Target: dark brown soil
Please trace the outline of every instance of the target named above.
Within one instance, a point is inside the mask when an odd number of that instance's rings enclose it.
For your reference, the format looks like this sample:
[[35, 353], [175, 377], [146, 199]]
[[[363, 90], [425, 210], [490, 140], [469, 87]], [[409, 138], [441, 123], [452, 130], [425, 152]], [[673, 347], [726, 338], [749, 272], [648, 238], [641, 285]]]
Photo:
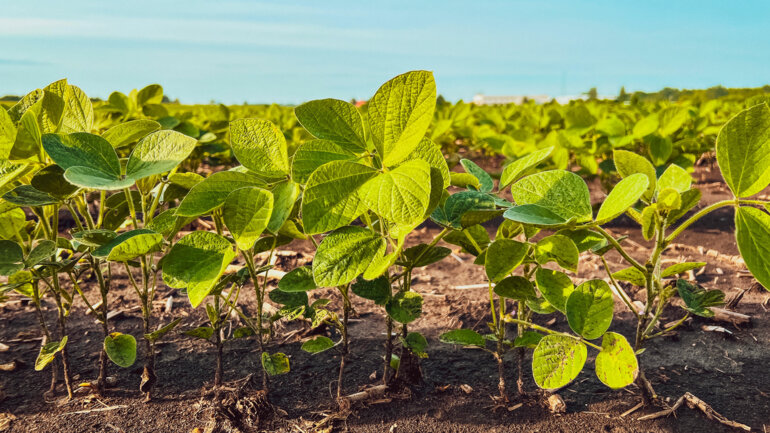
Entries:
[[[620, 415], [640, 401], [639, 390], [633, 386], [617, 392], [607, 389], [594, 377], [591, 353], [586, 368], [571, 385], [559, 391], [567, 405], [567, 413], [557, 417], [532, 402], [516, 409], [492, 411], [491, 396], [497, 394], [497, 370], [493, 358], [486, 352], [447, 346], [437, 341], [439, 333], [462, 326], [484, 331], [488, 317], [487, 289], [462, 289], [457, 286], [486, 282], [482, 267], [473, 265], [471, 256], [459, 253], [462, 263], [451, 257], [414, 273], [414, 288], [425, 297], [424, 315], [409, 328], [427, 335], [429, 358], [422, 360], [425, 384], [412, 390], [410, 399], [395, 399], [355, 410], [345, 421], [337, 421], [335, 430], [358, 432], [715, 432], [730, 430], [685, 406], [670, 418], [637, 422], [637, 418], [656, 409], [643, 409], [620, 419]], [[142, 352], [133, 368], [109, 367], [118, 383], [102, 397], [89, 397], [85, 389], [68, 402], [61, 396], [49, 402], [42, 397], [49, 384], [49, 370], [35, 372], [33, 366], [39, 347], [37, 322], [32, 307], [19, 300], [0, 306], [0, 341], [12, 347], [0, 355], [0, 364], [16, 360], [21, 364], [14, 372], [0, 372], [0, 384], [5, 395], [0, 407], [0, 432], [3, 418], [14, 417], [7, 432], [190, 432], [197, 428], [204, 430], [212, 417], [213, 396], [202, 397], [202, 390], [209, 390], [214, 374], [214, 347], [174, 332], [158, 347], [157, 372], [159, 377], [155, 401], [145, 404], [139, 391]], [[743, 329], [720, 323], [734, 334], [729, 338], [700, 329], [703, 324], [718, 324], [697, 317], [674, 337], [654, 340], [640, 357], [642, 366], [659, 393], [674, 400], [689, 390], [726, 417], [749, 425], [758, 432], [770, 428], [770, 320], [767, 291], [748, 292], [735, 310], [753, 316], [753, 326]], [[297, 335], [282, 341], [287, 331], [301, 328], [299, 324], [280, 325], [269, 351], [283, 351], [291, 357], [291, 373], [271, 379], [269, 399], [280, 410], [261, 424], [264, 431], [299, 432], [312, 430], [312, 423], [335, 411], [333, 398], [339, 355], [331, 351], [312, 356], [301, 351]], [[730, 257], [738, 255], [733, 233], [732, 211], [722, 209], [688, 229], [664, 258], [673, 262], [702, 260], [710, 263], [697, 279], [703, 286], [724, 290], [728, 297], [754, 283]], [[356, 297], [351, 328], [352, 352], [347, 361], [346, 393], [380, 382], [385, 324], [381, 309]], [[95, 380], [102, 333], [79, 300], [70, 319], [70, 355], [76, 383]], [[225, 381], [234, 381], [261, 372], [254, 340], [240, 340], [225, 346]], [[186, 298], [165, 287], [159, 293], [154, 316], [164, 323], [182, 315], [182, 330], [204, 324], [204, 309], [191, 310]], [[112, 323], [116, 331], [141, 336], [141, 322], [135, 296], [123, 275], [110, 295], [111, 309], [126, 311]], [[277, 268], [287, 270], [311, 260], [311, 244], [298, 242], [283, 248], [296, 254], [281, 257]], [[630, 221], [620, 219], [611, 228], [614, 234], [628, 233], [639, 246], [630, 250], [639, 259], [650, 252]], [[612, 330], [632, 338], [634, 330], [631, 314], [618, 301]], [[577, 278], [605, 278], [596, 260], [583, 256]], [[702, 183], [705, 204], [729, 197], [723, 184]], [[515, 353], [505, 357], [510, 394], [515, 397]], [[311, 293], [312, 298], [332, 298], [331, 309], [342, 305], [334, 290], [320, 290]], [[428, 242], [439, 230], [427, 225], [411, 241]], [[682, 311], [672, 307], [664, 314], [664, 323], [681, 317]], [[525, 371], [527, 389], [535, 391], [527, 356]], [[167, 297], [175, 296], [172, 314], [161, 313]], [[614, 252], [608, 257], [614, 270], [624, 267]], [[563, 317], [556, 315], [555, 328], [569, 329]], [[45, 311], [53, 321], [54, 304], [46, 301]], [[76, 412], [117, 406], [115, 410], [76, 413]], [[253, 294], [245, 299], [250, 311], [254, 311]], [[468, 384], [473, 390], [466, 394], [459, 386]], [[553, 317], [540, 317], [544, 323]]]

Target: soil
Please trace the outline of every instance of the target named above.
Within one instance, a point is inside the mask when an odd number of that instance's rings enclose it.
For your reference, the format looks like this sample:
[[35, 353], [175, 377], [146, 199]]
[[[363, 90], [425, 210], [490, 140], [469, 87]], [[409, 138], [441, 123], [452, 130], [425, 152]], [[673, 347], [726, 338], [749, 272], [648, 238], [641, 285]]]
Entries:
[[[558, 391], [568, 407], [566, 413], [557, 416], [530, 400], [516, 409], [492, 410], [492, 396], [497, 394], [497, 369], [494, 359], [486, 352], [441, 344], [436, 338], [444, 331], [466, 326], [483, 332], [489, 319], [487, 288], [463, 290], [462, 286], [486, 282], [482, 267], [474, 265], [472, 256], [460, 253], [414, 273], [413, 288], [424, 296], [424, 315], [409, 327], [429, 338], [429, 358], [421, 360], [425, 383], [412, 389], [409, 398], [397, 398], [354, 410], [347, 418], [334, 424], [335, 431], [372, 432], [717, 432], [731, 430], [684, 406], [672, 417], [640, 422], [637, 417], [658, 410], [647, 407], [622, 418], [621, 414], [641, 401], [636, 386], [614, 391], [603, 386], [593, 374], [591, 351], [585, 370], [568, 386]], [[0, 306], [0, 341], [11, 347], [0, 355], [0, 364], [17, 361], [15, 372], [0, 372], [0, 384], [5, 398], [0, 404], [0, 432], [182, 432], [203, 431], [212, 419], [214, 397], [201, 391], [210, 389], [214, 374], [215, 347], [173, 331], [159, 344], [157, 362], [158, 383], [153, 401], [145, 404], [139, 389], [143, 343], [135, 366], [125, 369], [109, 366], [117, 384], [100, 397], [91, 396], [86, 387], [68, 402], [60, 385], [58, 397], [47, 402], [42, 396], [49, 386], [50, 370], [34, 372], [40, 334], [33, 308], [20, 298]], [[770, 428], [770, 375], [766, 374], [770, 354], [770, 315], [767, 311], [770, 294], [762, 289], [747, 292], [735, 310], [752, 316], [752, 326], [743, 328], [696, 317], [673, 337], [654, 339], [640, 357], [641, 365], [659, 394], [674, 400], [688, 391], [710, 404], [718, 413], [762, 432]], [[269, 344], [269, 352], [282, 351], [290, 357], [292, 372], [271, 379], [269, 399], [278, 410], [261, 422], [261, 431], [310, 432], [314, 423], [335, 410], [334, 394], [339, 355], [333, 350], [312, 356], [300, 350], [300, 332], [284, 338], [307, 325], [277, 323], [277, 338]], [[697, 279], [704, 287], [722, 289], [729, 298], [755, 282], [734, 259], [738, 252], [733, 233], [732, 211], [726, 208], [712, 214], [687, 230], [665, 256], [669, 262], [704, 261], [709, 263]], [[353, 296], [352, 344], [345, 375], [346, 394], [381, 381], [385, 322], [381, 308]], [[78, 299], [69, 320], [72, 373], [76, 383], [96, 380], [102, 331]], [[137, 300], [124, 274], [118, 274], [110, 298], [110, 311], [125, 311], [111, 323], [115, 330], [141, 336], [141, 320]], [[191, 310], [185, 297], [166, 287], [160, 289], [154, 309], [155, 324], [167, 323], [176, 317], [184, 317], [181, 331], [205, 324], [204, 309]], [[226, 344], [224, 366], [225, 382], [261, 374], [255, 340], [244, 339]], [[631, 221], [622, 217], [609, 227], [614, 234], [630, 234], [631, 254], [641, 260], [651, 251]], [[276, 268], [286, 270], [312, 261], [310, 242], [295, 242], [282, 248], [290, 253], [280, 256]], [[701, 167], [697, 177], [704, 195], [701, 206], [729, 197], [728, 190]], [[616, 302], [616, 316], [610, 329], [632, 338], [635, 324], [631, 314], [622, 303]], [[576, 278], [605, 278], [599, 262], [584, 254]], [[504, 357], [512, 409], [515, 404], [515, 352]], [[412, 243], [429, 242], [440, 230], [428, 223], [410, 238]], [[311, 299], [330, 298], [332, 310], [341, 308], [341, 300], [334, 289], [311, 291]], [[542, 324], [556, 317], [555, 329], [569, 330], [563, 315], [539, 316]], [[682, 310], [672, 306], [665, 312], [663, 323], [681, 318]], [[529, 353], [525, 362], [526, 388], [536, 391], [531, 375]], [[724, 326], [732, 335], [703, 331], [702, 324]], [[624, 268], [617, 253], [607, 255], [613, 270]], [[48, 300], [44, 303], [46, 315], [53, 322], [56, 307]], [[253, 294], [248, 291], [244, 303], [250, 312], [256, 311]], [[174, 296], [172, 313], [162, 312], [167, 299]], [[254, 394], [259, 385], [244, 388], [244, 395]], [[602, 192], [594, 192], [593, 201], [601, 201]], [[86, 295], [95, 300], [99, 296], [94, 289]], [[493, 235], [494, 221], [487, 227]]]

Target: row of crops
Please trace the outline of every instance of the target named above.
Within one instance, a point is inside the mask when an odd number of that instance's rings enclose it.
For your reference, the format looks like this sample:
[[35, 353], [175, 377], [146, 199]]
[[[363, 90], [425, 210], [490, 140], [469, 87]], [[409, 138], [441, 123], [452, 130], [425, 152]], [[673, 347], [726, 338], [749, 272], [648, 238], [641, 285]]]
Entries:
[[[77, 303], [98, 319], [104, 334], [98, 377], [90, 386], [103, 392], [110, 362], [124, 369], [137, 363], [137, 338], [143, 343], [143, 372], [139, 388], [149, 401], [157, 381], [155, 362], [156, 344], [174, 330], [216, 343], [215, 387], [222, 384], [221, 351], [225, 340], [251, 339], [262, 366], [262, 386], [267, 392], [270, 376], [291, 373], [290, 359], [281, 351], [271, 325], [278, 320], [296, 320], [337, 330], [305, 341], [301, 349], [318, 355], [333, 348], [341, 354], [337, 396], [343, 398], [345, 363], [351, 342], [348, 331], [352, 297], [361, 297], [382, 308], [386, 332], [382, 360], [384, 387], [419, 382], [419, 361], [427, 351], [427, 339], [409, 327], [423, 312], [423, 297], [411, 287], [413, 270], [439, 262], [452, 252], [439, 241], [462, 247], [484, 269], [489, 289], [489, 330], [449, 329], [439, 337], [443, 343], [481, 348], [498, 361], [500, 399], [507, 399], [504, 353], [533, 351], [531, 371], [539, 388], [556, 389], [570, 383], [585, 367], [589, 351], [595, 352], [594, 370], [599, 380], [614, 390], [637, 382], [649, 401], [658, 398], [637, 363], [649, 340], [670, 334], [691, 315], [709, 317], [724, 300], [724, 292], [706, 289], [680, 276], [707, 264], [702, 262], [662, 266], [662, 254], [688, 227], [710, 212], [723, 207], [734, 207], [737, 244], [749, 270], [762, 285], [770, 288], [770, 218], [766, 201], [751, 198], [770, 184], [770, 108], [765, 103], [731, 102], [626, 104], [603, 101], [494, 107], [438, 103], [432, 73], [414, 70], [384, 83], [362, 109], [336, 98], [311, 101], [296, 107], [186, 106], [162, 103], [162, 88], [153, 85], [130, 94], [113, 93], [107, 102], [93, 102], [78, 88], [61, 80], [29, 94], [0, 114], [0, 270], [5, 298], [13, 291], [32, 300], [44, 339], [34, 368], [51, 370], [51, 392], [61, 380], [71, 398], [69, 347], [83, 343], [66, 328]], [[702, 207], [690, 173], [696, 159], [712, 150], [734, 198]], [[205, 309], [209, 324], [189, 330], [181, 318], [162, 324], [153, 315], [153, 302], [161, 285], [182, 291], [193, 308]], [[109, 318], [110, 293], [117, 273], [126, 275], [144, 320], [141, 336], [123, 332]], [[312, 264], [289, 271], [272, 291], [267, 282], [274, 254], [295, 239], [308, 240], [316, 248]], [[654, 247], [646, 261], [637, 261], [605, 226], [623, 214], [631, 218]], [[502, 153], [509, 161], [500, 173], [490, 174], [469, 159], [458, 159], [459, 169], [451, 172], [445, 155], [461, 142], [477, 151]], [[600, 256], [608, 277], [574, 284], [581, 252]], [[611, 330], [616, 299], [625, 304], [639, 323], [630, 339]], [[608, 178], [609, 194], [595, 211], [584, 176], [599, 173]], [[428, 219], [442, 228], [431, 242], [414, 245], [409, 236]], [[558, 331], [536, 323], [538, 315], [564, 314], [572, 332]], [[680, 320], [661, 326], [661, 313], [676, 297], [682, 300]], [[317, 288], [336, 288], [343, 302], [339, 311], [313, 293]], [[632, 302], [619, 280], [647, 289], [642, 307]], [[604, 256], [614, 250], [628, 267], [612, 273]], [[59, 311], [55, 318], [43, 314], [42, 301], [49, 298]], [[257, 306], [250, 312], [241, 297], [252, 290]], [[275, 314], [263, 310], [267, 299], [281, 307]], [[198, 220], [212, 230], [187, 231]], [[492, 237], [482, 224], [500, 221]]]

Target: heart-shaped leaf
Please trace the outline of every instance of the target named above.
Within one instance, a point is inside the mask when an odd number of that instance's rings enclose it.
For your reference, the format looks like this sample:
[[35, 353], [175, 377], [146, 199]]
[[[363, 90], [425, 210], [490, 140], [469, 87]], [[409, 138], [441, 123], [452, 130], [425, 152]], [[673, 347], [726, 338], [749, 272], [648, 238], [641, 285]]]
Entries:
[[222, 209], [222, 217], [225, 225], [233, 237], [239, 249], [244, 250], [250, 249], [259, 238], [267, 226], [273, 209], [273, 196], [269, 191], [256, 187], [243, 187], [235, 190], [228, 195]]
[[587, 357], [587, 349], [584, 343], [577, 339], [561, 335], [547, 335], [541, 339], [534, 351], [532, 365], [535, 382], [542, 389], [556, 389], [566, 385], [577, 377], [584, 365]]
[[604, 334], [610, 326], [613, 316], [614, 300], [609, 286], [604, 280], [589, 280], [579, 285], [570, 295], [566, 304], [566, 313], [570, 327], [573, 331], [589, 340], [598, 338]]
[[334, 99], [322, 99], [307, 102], [296, 107], [294, 111], [297, 118], [304, 128], [315, 137], [335, 142], [347, 150], [354, 152], [360, 152], [366, 150], [366, 140], [363, 120], [356, 107], [345, 101]]
[[117, 365], [124, 368], [132, 366], [136, 360], [137, 350], [136, 340], [132, 335], [113, 332], [104, 339], [104, 348], [110, 360]]
[[366, 228], [353, 226], [346, 226], [331, 232], [318, 246], [312, 266], [313, 275], [317, 285], [323, 287], [332, 287], [344, 285], [352, 281], [359, 275], [364, 272], [374, 258], [383, 254], [386, 246], [385, 240], [378, 234]]
[[719, 167], [726, 182], [737, 198], [749, 197], [761, 191], [770, 184], [770, 108], [767, 104], [763, 103], [738, 113], [723, 126], [717, 138], [716, 147], [717, 160]]
[[624, 336], [613, 332], [607, 332], [602, 339], [602, 349], [596, 357], [595, 363], [596, 373], [601, 382], [613, 389], [623, 388], [631, 384], [636, 378], [638, 374], [638, 362], [635, 353]]

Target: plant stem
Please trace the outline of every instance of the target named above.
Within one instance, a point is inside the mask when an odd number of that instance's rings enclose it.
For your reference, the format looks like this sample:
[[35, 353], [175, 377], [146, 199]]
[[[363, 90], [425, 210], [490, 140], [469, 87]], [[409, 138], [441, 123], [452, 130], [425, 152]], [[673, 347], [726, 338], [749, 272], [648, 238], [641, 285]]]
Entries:
[[337, 399], [341, 398], [342, 392], [344, 369], [347, 355], [349, 354], [349, 346], [348, 325], [349, 315], [351, 308], [348, 292], [349, 284], [338, 288], [339, 289], [343, 299], [343, 320], [341, 324], [342, 344], [342, 351], [340, 359], [340, 365], [338, 377]]
[[634, 267], [643, 272], [646, 272], [646, 268], [630, 256], [623, 248], [614, 237], [598, 225], [593, 225], [593, 228], [596, 230], [606, 238], [621, 255], [626, 261]]

